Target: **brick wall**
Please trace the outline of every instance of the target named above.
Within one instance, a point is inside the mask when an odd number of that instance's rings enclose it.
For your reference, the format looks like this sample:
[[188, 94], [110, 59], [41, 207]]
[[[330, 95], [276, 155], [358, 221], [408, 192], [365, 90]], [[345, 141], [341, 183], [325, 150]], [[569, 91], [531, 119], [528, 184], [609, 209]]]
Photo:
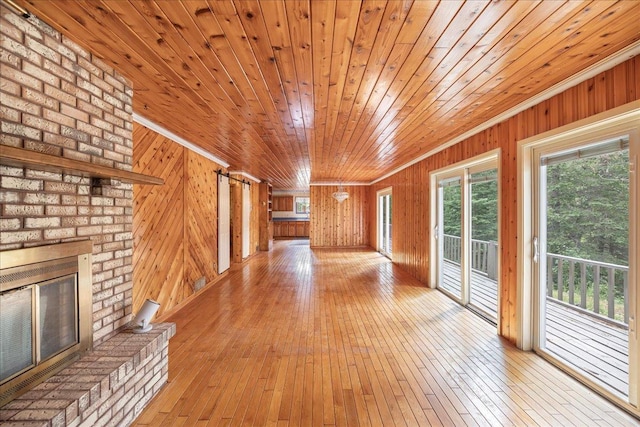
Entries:
[[[132, 169], [132, 90], [129, 82], [100, 60], [35, 17], [25, 19], [4, 7], [0, 7], [0, 117], [1, 121], [0, 152], [4, 144], [126, 170]], [[0, 166], [0, 250], [42, 245], [89, 238], [93, 241], [93, 316], [94, 344], [100, 343], [128, 321], [131, 313], [132, 287], [132, 184], [116, 182], [102, 187], [102, 195], [92, 195], [89, 178], [74, 175]]]

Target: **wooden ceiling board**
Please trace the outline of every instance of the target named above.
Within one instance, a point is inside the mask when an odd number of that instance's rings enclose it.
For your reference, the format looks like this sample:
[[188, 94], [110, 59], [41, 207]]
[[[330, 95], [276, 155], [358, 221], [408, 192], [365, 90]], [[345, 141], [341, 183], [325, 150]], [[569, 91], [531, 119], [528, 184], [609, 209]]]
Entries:
[[[589, 25], [593, 15], [600, 17], [604, 14], [610, 17], [619, 11], [620, 5], [615, 5], [611, 8], [603, 8], [596, 11], [594, 6], [581, 8], [575, 15], [570, 15], [565, 11], [559, 11], [555, 16], [564, 16], [562, 25], [555, 32], [567, 35], [551, 48], [545, 46], [544, 39], [553, 36], [542, 29], [530, 32], [527, 36], [537, 34], [530, 43], [531, 49], [525, 53], [533, 59], [528, 64], [522, 64], [518, 61], [512, 61], [509, 66], [502, 69], [501, 76], [512, 76], [509, 78], [487, 79], [485, 84], [480, 86], [472, 92], [464, 90], [459, 93], [440, 109], [431, 109], [427, 106], [415, 112], [412, 118], [406, 121], [409, 126], [417, 120], [437, 122], [443, 117], [458, 116], [464, 107], [473, 106], [469, 101], [469, 96], [475, 96], [474, 103], [484, 106], [485, 121], [494, 108], [503, 108], [505, 100], [495, 99], [495, 88], [506, 79], [510, 87], [514, 88], [515, 92], [508, 90], [502, 93], [509, 96], [509, 108], [527, 99], [530, 93], [536, 93], [544, 90], [538, 85], [543, 81], [548, 81], [555, 75], [554, 85], [571, 74], [563, 75], [561, 70], [553, 72], [552, 68], [574, 69], [576, 61], [582, 62], [590, 58], [568, 57], [566, 55], [558, 56], [558, 62], [543, 53], [548, 52], [562, 52], [573, 47], [579, 47], [585, 38], [603, 39], [608, 30], [606, 19], [599, 21], [597, 27], [587, 31], [572, 31], [578, 21], [584, 20], [583, 26]], [[408, 127], [410, 133], [398, 132], [398, 137], [414, 143], [421, 139], [426, 139], [423, 129]], [[606, 57], [612, 50], [603, 45], [604, 52], [591, 48], [586, 54], [593, 58]], [[533, 71], [549, 69], [546, 73], [542, 73], [543, 80], [538, 73], [535, 82], [532, 77]], [[606, 6], [605, 2], [596, 2], [596, 6]], [[496, 75], [489, 70], [487, 76]], [[544, 28], [542, 23], [535, 28]], [[519, 80], [519, 76], [526, 76]], [[484, 121], [482, 116], [478, 119]], [[474, 127], [468, 123], [469, 128]], [[427, 114], [428, 109], [432, 114]], [[515, 79], [513, 83], [508, 82]]]
[[[462, 3], [456, 2], [440, 2], [428, 21], [407, 58], [375, 110], [371, 117], [363, 117], [365, 127], [361, 128], [357, 134], [359, 144], [369, 145], [372, 151], [376, 151], [380, 148], [379, 144], [367, 144], [366, 141], [376, 141], [376, 129], [384, 129], [390, 123], [393, 112], [398, 110], [403, 98], [410, 92], [412, 87], [418, 87], [424, 80], [424, 75], [419, 68], [429, 63], [429, 53], [437, 41], [436, 35], [444, 31], [450, 22], [460, 9]], [[379, 156], [375, 162], [385, 161], [384, 156]], [[358, 180], [351, 173], [350, 180]]]
[[[148, 80], [150, 75], [156, 75], [156, 79], [165, 83], [159, 93], [164, 95], [164, 117], [167, 111], [173, 112], [178, 99], [184, 107], [185, 100], [194, 101], [186, 104], [186, 111], [200, 111], [205, 114], [210, 114], [206, 118], [206, 122], [215, 121], [218, 115], [209, 108], [210, 104], [195, 96], [196, 92], [188, 89], [183, 76], [179, 76], [173, 72], [177, 69], [169, 66], [166, 61], [158, 60], [153, 51], [133, 33], [125, 34], [126, 27], [122, 26], [121, 22], [113, 16], [108, 9], [85, 2], [75, 2], [74, 6], [84, 6], [89, 9], [80, 9], [68, 17], [64, 11], [74, 9], [65, 7], [68, 2], [59, 2], [63, 9], [53, 9], [52, 13], [56, 18], [56, 22], [66, 22], [70, 28], [69, 32], [75, 33], [83, 30], [89, 32], [96, 41], [90, 38], [82, 38], [79, 43], [85, 42], [91, 47], [93, 43], [104, 44], [104, 40], [116, 41], [115, 46], [129, 46], [136, 54], [136, 58], [130, 55], [129, 51], [115, 57], [119, 59], [123, 57], [125, 61], [129, 60], [130, 70], [140, 70], [140, 72], [127, 75], [135, 82]], [[142, 109], [136, 109], [144, 115], [148, 115], [143, 105], [158, 106], [158, 101], [156, 97], [159, 91], [154, 91], [152, 99], [144, 99], [145, 95], [150, 94], [143, 90]], [[124, 38], [118, 38], [107, 32], [107, 28], [117, 28]], [[140, 107], [137, 91], [134, 96], [134, 105]], [[145, 57], [154, 60], [152, 64], [146, 63]], [[227, 155], [240, 155], [236, 152], [227, 152]], [[190, 129], [193, 127], [188, 125], [183, 129]], [[177, 130], [176, 134], [186, 134]], [[93, 19], [95, 24], [90, 23], [89, 19]], [[118, 2], [109, 2], [110, 6]], [[169, 117], [178, 117], [174, 113]], [[108, 48], [105, 53], [111, 53]], [[176, 67], [179, 72], [182, 67]], [[230, 138], [237, 138], [234, 134]], [[117, 62], [113, 61], [117, 68]], [[175, 126], [166, 126], [170, 128]]]
[[328, 126], [327, 112], [329, 100], [330, 82], [333, 50], [336, 10], [336, 2], [321, 2], [315, 1], [311, 3], [313, 20], [312, 25], [312, 51], [314, 64], [319, 64], [314, 68], [315, 122], [312, 134], [308, 140], [310, 145], [310, 159], [312, 167], [317, 162], [321, 162], [324, 136], [323, 130]]
[[[520, 21], [524, 17], [528, 16], [531, 11], [540, 4], [536, 2], [514, 2], [510, 3], [501, 3], [507, 8], [496, 13], [497, 9], [491, 9], [488, 16], [499, 16], [499, 18], [490, 20], [494, 25], [489, 24], [477, 30], [477, 42], [471, 41], [462, 41], [466, 46], [470, 46], [469, 52], [476, 52], [476, 54], [469, 54], [468, 58], [483, 58], [477, 52], [490, 53], [493, 47], [509, 33]], [[438, 100], [436, 95], [450, 90], [452, 84], [460, 81], [469, 71], [473, 67], [481, 66], [486, 68], [486, 65], [466, 59], [463, 55], [460, 61], [451, 67], [449, 72], [443, 74], [441, 79], [435, 87], [427, 90], [427, 94], [420, 97], [414, 95], [407, 105], [417, 102], [422, 98], [420, 105], [428, 104], [436, 112], [444, 103], [442, 98], [447, 99], [443, 93]], [[388, 142], [383, 148], [377, 147], [374, 153], [363, 150], [364, 145], [360, 143], [361, 151], [355, 154], [366, 160], [375, 154], [377, 156], [383, 156], [390, 155], [384, 147], [393, 148], [392, 144], [386, 136], [394, 132], [395, 128], [390, 131], [388, 127], [382, 137]], [[414, 150], [407, 152], [407, 156], [420, 157], [414, 153], [423, 152], [419, 144], [414, 144]], [[424, 120], [420, 128], [421, 136], [425, 136], [425, 130], [433, 131], [428, 126], [428, 121]], [[473, 25], [483, 25], [484, 20], [478, 19]], [[412, 119], [415, 112], [410, 112], [407, 117]], [[554, 9], [560, 6], [560, 2], [553, 2], [557, 5]]]
[[[225, 36], [221, 40], [228, 40], [234, 55], [225, 55], [229, 58], [236, 56], [251, 83], [255, 86], [267, 121], [266, 126], [275, 126], [276, 131], [280, 131], [282, 127], [294, 130], [293, 138], [285, 136], [281, 133], [272, 137], [268, 141], [279, 141], [279, 156], [294, 164], [294, 168], [290, 166], [284, 170], [308, 170], [308, 158], [305, 140], [297, 140], [288, 102], [282, 85], [282, 81], [274, 60], [274, 50], [270, 44], [264, 21], [261, 14], [261, 9], [257, 3], [241, 2], [234, 3], [227, 1], [214, 1], [209, 3], [211, 9], [218, 18]], [[248, 170], [252, 165], [244, 164], [241, 169]], [[308, 175], [305, 180], [309, 179]]]
[[[258, 114], [262, 115], [267, 122], [275, 125], [280, 124], [275, 128], [280, 132], [282, 125], [292, 130], [293, 126], [289, 111], [286, 107], [286, 98], [280, 84], [280, 79], [274, 64], [264, 56], [273, 54], [270, 46], [260, 55], [256, 55], [258, 48], [255, 41], [267, 38], [264, 29], [260, 28], [261, 18], [258, 14], [259, 8], [252, 11], [247, 9], [243, 15], [237, 10], [233, 2], [227, 1], [212, 1], [208, 3], [218, 20], [225, 36], [220, 39], [227, 41], [232, 53], [224, 56], [227, 61], [233, 61], [237, 59], [248, 78], [248, 82], [254, 87], [260, 103], [261, 110]], [[248, 34], [247, 29], [243, 24], [243, 18], [247, 19], [253, 27], [253, 34]], [[286, 130], [277, 136], [282, 137]], [[256, 33], [256, 29], [264, 30]], [[254, 19], [257, 24], [253, 25]]]
[[314, 172], [330, 165], [337, 160], [334, 155], [335, 147], [333, 137], [337, 124], [339, 109], [348, 71], [353, 42], [355, 38], [362, 3], [358, 0], [351, 2], [337, 2], [336, 5], [333, 44], [331, 60], [331, 70], [328, 83], [329, 89], [327, 112], [327, 123], [323, 129], [316, 128], [316, 132], [322, 132], [322, 137], [316, 149], [320, 154], [312, 160], [312, 180], [316, 180]]
[[[475, 47], [485, 48], [491, 41], [488, 37], [494, 29], [480, 28], [475, 35], [477, 42], [472, 38], [461, 38], [458, 44], [462, 46], [471, 46], [470, 50], [466, 52], [459, 48], [458, 55], [465, 53], [457, 64], [450, 69], [446, 63], [433, 65], [424, 72], [432, 72], [437, 68], [442, 68], [448, 72], [440, 74], [440, 80], [435, 82], [436, 78], [431, 75], [423, 81], [422, 85], [396, 115], [388, 119], [390, 125], [383, 129], [379, 125], [380, 133], [375, 135], [376, 140], [386, 142], [380, 144], [384, 148], [377, 148], [378, 155], [387, 155], [388, 150], [393, 150], [393, 140], [402, 132], [396, 129], [402, 125], [412, 124], [416, 108], [433, 113], [439, 110], [445, 103], [441, 94], [452, 87], [450, 82], [465, 72], [465, 66], [471, 66], [471, 58], [475, 58], [467, 52], [472, 52]], [[497, 22], [512, 20], [514, 26], [519, 16], [527, 16], [530, 8], [536, 4], [532, 2], [516, 3], [514, 7], [510, 7], [499, 14], [507, 19], [501, 19]], [[429, 129], [428, 118], [428, 112], [420, 116], [420, 123], [415, 128], [424, 141], [435, 132], [434, 128]], [[501, 32], [497, 32], [494, 39], [495, 43], [504, 36]], [[496, 15], [493, 6], [487, 11], [490, 16]], [[516, 12], [515, 17], [507, 14], [511, 11]], [[412, 103], [421, 99], [419, 106]], [[474, 23], [485, 20], [478, 18]], [[427, 95], [417, 96], [417, 94], [427, 93]], [[469, 35], [472, 31], [468, 31], [465, 36]], [[502, 3], [509, 6], [514, 4]], [[390, 134], [394, 138], [389, 138]], [[401, 140], [410, 141], [405, 139]]]
[[[368, 60], [362, 67], [364, 71], [354, 101], [351, 106], [348, 119], [341, 134], [333, 135], [340, 140], [347, 141], [343, 149], [343, 160], [348, 159], [355, 148], [353, 135], [356, 127], [375, 88], [385, 86], [385, 81], [380, 78], [395, 45], [395, 41], [403, 27], [412, 5], [414, 1], [399, 1], [387, 4], [375, 38], [375, 42], [371, 47], [370, 57], [375, 60]], [[333, 165], [337, 173], [345, 173], [345, 161]], [[354, 96], [348, 93], [342, 98]]]
[[[284, 92], [278, 93], [278, 98], [270, 102], [280, 113], [284, 125], [284, 129], [287, 136], [284, 140], [288, 142], [287, 150], [292, 162], [296, 164], [298, 169], [308, 169], [308, 152], [306, 143], [298, 144], [299, 141], [305, 142], [304, 123], [302, 116], [302, 108], [298, 94], [295, 69], [292, 65], [291, 46], [286, 33], [282, 32], [279, 40], [271, 40], [270, 31], [267, 27], [266, 18], [262, 13], [259, 1], [243, 2], [238, 6], [239, 16], [247, 33], [249, 41], [253, 50], [261, 52], [272, 52], [273, 56], [268, 57], [269, 64], [262, 63], [261, 67], [264, 71], [265, 81], [271, 82], [264, 85], [264, 98], [267, 103], [269, 96], [268, 87], [273, 86], [281, 86]], [[277, 118], [271, 118], [272, 123]]]
[[[354, 104], [356, 94], [363, 80], [365, 69], [370, 60], [371, 54], [387, 3], [383, 0], [374, 0], [364, 3], [360, 15], [355, 36], [353, 40], [349, 63], [338, 110], [336, 125], [331, 134], [324, 136], [333, 140], [333, 145], [341, 148], [329, 154], [333, 156], [333, 161], [324, 163], [338, 168], [342, 166], [346, 155], [346, 140], [342, 138], [350, 112]], [[313, 176], [318, 173], [315, 167]], [[336, 176], [344, 181], [344, 177]]]
[[[394, 144], [393, 139], [399, 139], [415, 145], [421, 142], [428, 142], [424, 151], [429, 151], [434, 148], [440, 143], [450, 139], [437, 128], [432, 128], [425, 131], [427, 123], [439, 123], [446, 117], [452, 117], [456, 120], [449, 123], [460, 131], [459, 134], [491, 118], [491, 114], [497, 108], [505, 110], [529, 98], [518, 93], [510, 94], [508, 108], [504, 108], [505, 100], [495, 96], [495, 88], [497, 84], [503, 81], [509, 67], [498, 74], [499, 78], [490, 78], [497, 75], [490, 71], [484, 74], [478, 73], [479, 77], [484, 77], [488, 83], [471, 92], [462, 91], [448, 103], [449, 109], [446, 103], [435, 109], [433, 105], [423, 105], [418, 111], [414, 111], [408, 119], [396, 120], [395, 123], [402, 124], [407, 130], [386, 129], [387, 134], [383, 133], [377, 136], [378, 140], [386, 140], [387, 150], [393, 150]], [[545, 49], [544, 39], [549, 36], [547, 27], [557, 27], [558, 23], [576, 22], [584, 18], [585, 12], [593, 12], [594, 8], [581, 6], [576, 9], [574, 4], [567, 4], [567, 8], [573, 6], [571, 10], [565, 9], [552, 13], [545, 13], [546, 18], [540, 19], [533, 28], [537, 29], [526, 34], [522, 39], [530, 39], [529, 44], [530, 50], [521, 54], [530, 54], [533, 59], [529, 64], [528, 70], [519, 69], [509, 72], [510, 76], [530, 76], [534, 70], [545, 68], [545, 63], [539, 63], [544, 60], [540, 55], [540, 51]], [[473, 121], [460, 117], [463, 111], [472, 112], [475, 108], [474, 103], [480, 103], [487, 106], [485, 110], [489, 114]], [[408, 156], [397, 160], [400, 164], [408, 162], [417, 156]], [[602, 8], [597, 12], [601, 13], [612, 3], [598, 2]], [[519, 61], [509, 61], [510, 65], [523, 66]], [[483, 93], [487, 99], [485, 103], [479, 101]], [[569, 32], [560, 26], [556, 31], [563, 32]], [[566, 39], [560, 42], [565, 44], [572, 36], [568, 35]], [[511, 87], [517, 88], [521, 85], [512, 82]], [[569, 76], [565, 76], [557, 79], [556, 83]], [[557, 19], [550, 19], [549, 16], [562, 17]], [[415, 124], [416, 118], [421, 121]], [[425, 103], [431, 98], [425, 98]], [[465, 127], [460, 127], [463, 121]], [[391, 133], [394, 138], [388, 138]], [[542, 2], [546, 4], [551, 2]]]
[[[20, 4], [107, 63], [133, 82], [134, 111], [231, 164], [231, 170], [243, 170], [282, 189], [304, 188], [311, 182], [371, 182], [639, 40], [640, 1], [507, 1], [364, 0], [344, 1], [306, 0], [256, 0], [122, 1], [16, 0]], [[596, 85], [602, 96], [615, 97]]]

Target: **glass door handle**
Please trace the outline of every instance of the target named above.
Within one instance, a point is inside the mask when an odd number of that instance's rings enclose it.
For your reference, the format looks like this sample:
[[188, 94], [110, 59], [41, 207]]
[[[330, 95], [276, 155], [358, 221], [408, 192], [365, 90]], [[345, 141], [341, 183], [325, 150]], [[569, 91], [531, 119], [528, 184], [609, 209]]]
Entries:
[[539, 238], [535, 237], [533, 239], [533, 251], [534, 249], [533, 259], [534, 263], [538, 263], [539, 259], [539, 248], [538, 239]]

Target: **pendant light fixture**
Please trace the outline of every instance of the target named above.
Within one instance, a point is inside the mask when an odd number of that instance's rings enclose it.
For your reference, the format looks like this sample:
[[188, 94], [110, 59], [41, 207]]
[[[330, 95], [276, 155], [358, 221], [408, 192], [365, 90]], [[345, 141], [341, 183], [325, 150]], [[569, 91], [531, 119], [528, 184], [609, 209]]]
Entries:
[[345, 191], [344, 191], [341, 181], [340, 183], [337, 191], [332, 194], [333, 198], [337, 200], [340, 204], [341, 203], [349, 197], [349, 193]]

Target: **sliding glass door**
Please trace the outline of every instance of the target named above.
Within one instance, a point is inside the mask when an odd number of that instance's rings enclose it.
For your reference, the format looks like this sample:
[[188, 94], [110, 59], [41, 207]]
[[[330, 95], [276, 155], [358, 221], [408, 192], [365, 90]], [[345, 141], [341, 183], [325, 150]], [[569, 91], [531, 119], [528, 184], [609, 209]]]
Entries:
[[497, 317], [498, 274], [498, 192], [497, 169], [494, 167], [469, 174], [468, 188], [470, 193], [469, 201], [470, 211], [470, 236], [469, 305], [478, 310], [495, 322]]
[[437, 286], [450, 294], [459, 301], [463, 301], [462, 288], [462, 258], [462, 208], [463, 204], [462, 197], [462, 176], [453, 176], [455, 177], [441, 179], [438, 183], [439, 191], [439, 211], [440, 215], [438, 230], [438, 245], [439, 272]]
[[627, 402], [637, 399], [637, 380], [630, 377], [631, 364], [636, 369], [640, 355], [630, 347], [630, 320], [635, 318], [633, 296], [638, 294], [638, 283], [630, 280], [632, 238], [636, 239], [633, 225], [638, 225], [638, 206], [632, 207], [634, 187], [630, 156], [637, 156], [637, 144], [632, 144], [629, 135], [622, 134], [610, 137], [534, 149], [536, 205], [536, 220], [534, 224], [536, 306], [536, 350], [576, 373], [587, 382], [592, 383]]
[[378, 220], [378, 251], [391, 259], [392, 247], [392, 199], [391, 188], [390, 188], [377, 192], [378, 204], [377, 214]]
[[497, 324], [498, 300], [498, 197], [497, 160], [495, 156], [488, 159], [468, 163], [435, 173], [432, 177], [432, 185], [435, 196], [436, 215], [433, 219], [435, 223], [434, 232], [435, 243], [434, 248], [436, 263], [431, 265], [436, 269], [435, 286], [465, 306]]

